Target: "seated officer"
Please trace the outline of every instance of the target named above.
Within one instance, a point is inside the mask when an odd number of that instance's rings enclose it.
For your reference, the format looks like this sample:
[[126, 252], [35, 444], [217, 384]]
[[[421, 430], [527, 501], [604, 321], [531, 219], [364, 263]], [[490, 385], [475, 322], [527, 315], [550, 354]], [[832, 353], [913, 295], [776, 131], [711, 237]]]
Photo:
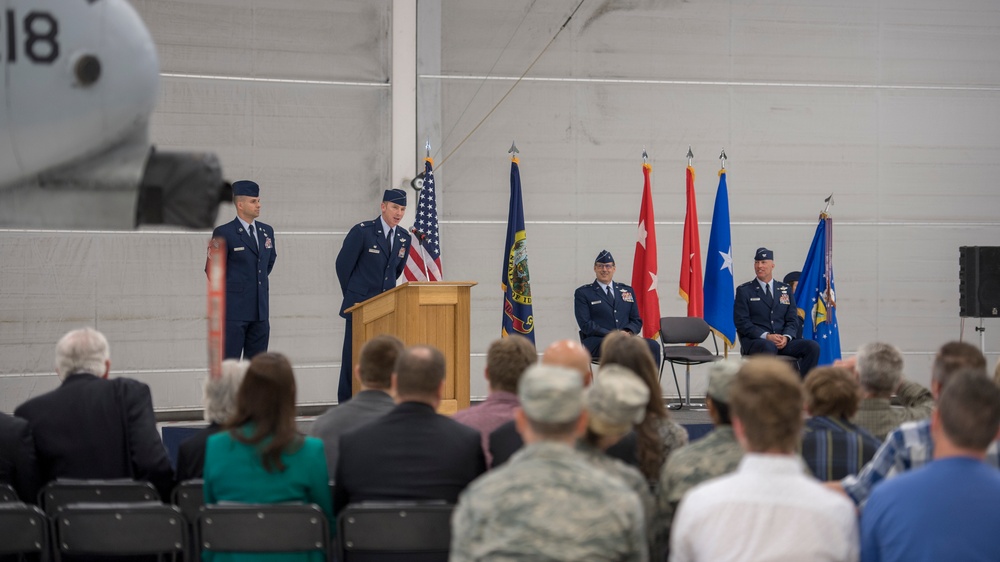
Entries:
[[[599, 350], [605, 335], [615, 331], [621, 331], [631, 335], [641, 334], [642, 323], [632, 286], [613, 282], [615, 267], [613, 256], [607, 250], [602, 250], [595, 261], [594, 269], [596, 276], [595, 282], [577, 288], [574, 297], [575, 316], [580, 329], [580, 340], [595, 359], [599, 359]], [[656, 364], [660, 363], [660, 346], [655, 340], [646, 339]]]
[[742, 355], [767, 354], [789, 356], [795, 359], [800, 376], [804, 377], [818, 362], [820, 352], [819, 345], [814, 341], [799, 338], [801, 324], [791, 288], [786, 284], [773, 279], [772, 273], [775, 266], [772, 251], [763, 247], [757, 249], [755, 256], [756, 279], [740, 285], [736, 290], [734, 309], [734, 321], [739, 337]]

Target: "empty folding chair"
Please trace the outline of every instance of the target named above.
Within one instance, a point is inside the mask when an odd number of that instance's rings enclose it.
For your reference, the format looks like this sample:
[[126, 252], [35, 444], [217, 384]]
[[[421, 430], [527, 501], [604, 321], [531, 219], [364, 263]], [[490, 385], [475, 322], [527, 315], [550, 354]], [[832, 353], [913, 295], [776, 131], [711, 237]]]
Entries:
[[[663, 317], [660, 321], [662, 346], [662, 355], [663, 361], [660, 366], [661, 378], [663, 365], [670, 363], [673, 376], [678, 393], [678, 403], [669, 405], [669, 409], [678, 409], [685, 405], [705, 406], [702, 404], [692, 404], [690, 398], [690, 366], [713, 362], [722, 359], [718, 354], [717, 343], [713, 335], [716, 350], [714, 354], [709, 350], [699, 345], [708, 338], [711, 333], [710, 328], [703, 318], [696, 317]], [[679, 385], [676, 372], [675, 365], [685, 365], [686, 391], [686, 400], [681, 403]]]

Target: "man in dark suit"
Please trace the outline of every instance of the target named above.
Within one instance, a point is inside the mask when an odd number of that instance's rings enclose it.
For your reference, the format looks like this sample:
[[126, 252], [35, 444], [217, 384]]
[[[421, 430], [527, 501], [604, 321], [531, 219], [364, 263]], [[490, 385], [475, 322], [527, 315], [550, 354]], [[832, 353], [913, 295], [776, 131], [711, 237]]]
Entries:
[[431, 346], [415, 346], [405, 350], [397, 361], [392, 377], [397, 406], [387, 414], [340, 436], [340, 453], [335, 471], [334, 511], [338, 512], [350, 503], [375, 500], [442, 500], [455, 504], [460, 492], [473, 480], [487, 470], [479, 432], [435, 412], [441, 400], [446, 370], [445, 361], [441, 352]]
[[214, 229], [212, 237], [224, 239], [226, 246], [226, 309], [225, 358], [244, 359], [249, 360], [258, 353], [267, 351], [269, 339], [269, 286], [268, 277], [274, 265], [276, 254], [274, 231], [270, 226], [256, 220], [260, 213], [259, 185], [252, 181], [242, 180], [233, 183], [234, 202], [237, 212], [237, 219]]
[[[613, 256], [607, 250], [602, 250], [595, 260], [594, 269], [597, 278], [593, 283], [579, 287], [574, 294], [575, 317], [580, 328], [581, 342], [590, 352], [594, 359], [598, 359], [600, 346], [605, 336], [614, 331], [622, 331], [631, 335], [641, 334], [642, 322], [632, 287], [621, 283], [613, 282], [615, 264]], [[646, 339], [655, 361], [659, 366], [661, 347], [655, 340]]]
[[310, 429], [310, 434], [322, 440], [329, 470], [333, 470], [336, 466], [339, 453], [340, 436], [349, 431], [385, 415], [396, 406], [391, 394], [392, 374], [396, 362], [404, 347], [401, 341], [390, 335], [383, 334], [373, 338], [362, 346], [358, 363], [354, 369], [354, 378], [360, 382], [361, 392], [346, 403], [334, 406], [317, 418]]
[[69, 332], [56, 345], [56, 370], [63, 383], [56, 389], [26, 401], [15, 410], [15, 416], [27, 420], [34, 437], [39, 473], [42, 483], [58, 478], [97, 479], [132, 478], [151, 482], [163, 498], [168, 498], [175, 480], [166, 450], [157, 431], [149, 387], [141, 382], [125, 378], [107, 379], [110, 369], [110, 353], [106, 337], [90, 327]]
[[756, 279], [740, 285], [736, 290], [734, 309], [734, 321], [739, 337], [742, 355], [767, 354], [788, 356], [795, 359], [800, 376], [804, 377], [818, 363], [820, 352], [819, 345], [815, 341], [798, 338], [801, 320], [798, 316], [793, 293], [789, 285], [773, 279], [773, 251], [763, 247], [757, 249], [755, 256]]
[[0, 483], [6, 483], [13, 486], [20, 500], [27, 503], [35, 503], [39, 487], [34, 442], [27, 421], [0, 412]]
[[343, 403], [351, 399], [352, 391], [351, 380], [352, 370], [352, 319], [350, 314], [343, 312], [348, 308], [395, 287], [397, 279], [404, 270], [411, 241], [409, 233], [398, 224], [404, 215], [407, 202], [406, 192], [401, 189], [391, 189], [384, 192], [380, 217], [357, 224], [347, 234], [336, 260], [336, 271], [344, 298], [340, 311], [340, 316], [346, 319], [346, 326], [338, 391], [338, 402]]

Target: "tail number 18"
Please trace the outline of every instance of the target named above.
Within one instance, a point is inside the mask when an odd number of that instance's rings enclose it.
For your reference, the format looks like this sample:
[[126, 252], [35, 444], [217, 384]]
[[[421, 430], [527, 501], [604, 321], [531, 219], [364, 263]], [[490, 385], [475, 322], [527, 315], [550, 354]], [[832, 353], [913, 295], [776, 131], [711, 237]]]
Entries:
[[[5, 34], [5, 52], [0, 52], [0, 59], [10, 63], [16, 63], [20, 55], [36, 64], [50, 64], [58, 58], [59, 52], [59, 44], [57, 38], [59, 27], [58, 22], [50, 13], [41, 11], [31, 11], [24, 16], [19, 31], [17, 18], [14, 10], [6, 10], [0, 18], [0, 33]], [[19, 39], [23, 38], [23, 44], [19, 45]]]

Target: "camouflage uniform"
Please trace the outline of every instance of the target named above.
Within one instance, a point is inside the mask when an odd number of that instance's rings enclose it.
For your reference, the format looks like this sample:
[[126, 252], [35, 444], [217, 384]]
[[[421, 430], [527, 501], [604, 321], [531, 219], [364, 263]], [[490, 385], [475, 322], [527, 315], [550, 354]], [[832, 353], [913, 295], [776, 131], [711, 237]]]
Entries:
[[508, 463], [476, 480], [462, 493], [452, 518], [452, 543], [450, 561], [455, 562], [478, 560], [585, 561], [592, 560], [625, 561], [645, 561], [649, 559], [641, 502], [620, 480], [608, 478], [607, 473], [590, 464], [582, 455], [563, 443], [544, 441], [530, 444], [514, 455]]
[[665, 461], [676, 451], [688, 444], [689, 438], [687, 430], [681, 425], [669, 419], [662, 419], [658, 425], [657, 430], [660, 437], [663, 442], [663, 457]]
[[650, 491], [648, 482], [639, 470], [617, 459], [610, 457], [602, 451], [588, 444], [582, 442], [578, 444], [577, 450], [591, 463], [607, 473], [615, 475], [621, 478], [629, 489], [633, 490], [639, 498], [643, 511], [645, 525], [647, 529], [647, 539], [652, 547], [654, 537], [653, 532], [653, 518], [655, 511], [654, 499]]
[[656, 501], [656, 512], [653, 525], [656, 544], [661, 548], [665, 548], [669, 543], [670, 527], [678, 505], [685, 494], [693, 487], [707, 480], [735, 471], [743, 455], [744, 451], [736, 440], [731, 425], [718, 426], [703, 438], [676, 451], [668, 460], [661, 473]]

